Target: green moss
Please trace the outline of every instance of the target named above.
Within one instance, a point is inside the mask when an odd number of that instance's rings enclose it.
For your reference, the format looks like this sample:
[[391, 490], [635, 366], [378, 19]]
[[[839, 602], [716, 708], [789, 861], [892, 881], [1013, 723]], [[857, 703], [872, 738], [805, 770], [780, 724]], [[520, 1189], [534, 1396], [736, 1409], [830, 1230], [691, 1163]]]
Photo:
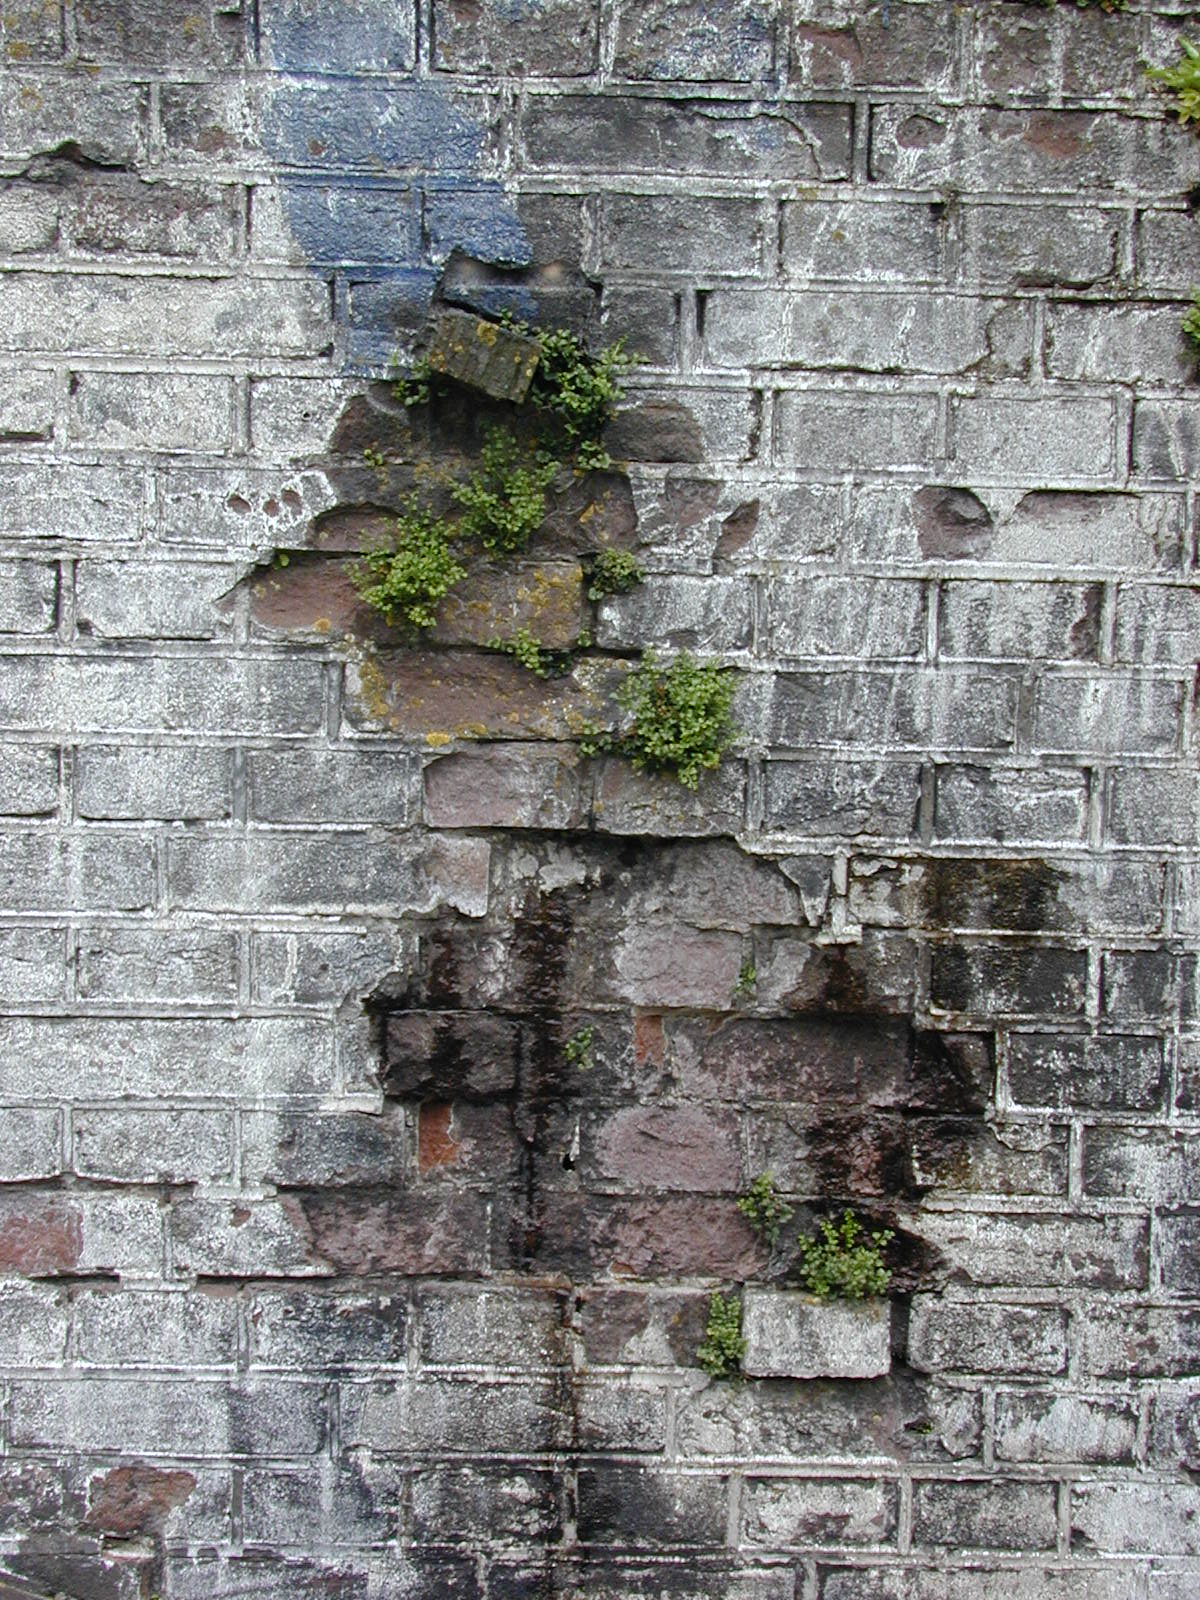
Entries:
[[592, 1053], [594, 1030], [590, 1024], [577, 1030], [566, 1042], [564, 1052], [567, 1063], [581, 1071], [590, 1071], [594, 1064]]
[[821, 1223], [818, 1236], [801, 1241], [800, 1275], [809, 1291], [819, 1298], [865, 1298], [886, 1294], [891, 1275], [883, 1260], [882, 1251], [893, 1236], [891, 1230], [880, 1230], [867, 1234], [852, 1212], [847, 1208], [839, 1225], [827, 1219]]
[[1175, 111], [1181, 124], [1192, 122], [1200, 124], [1200, 49], [1185, 39], [1180, 39], [1181, 57], [1173, 67], [1147, 69], [1147, 76], [1175, 94]]
[[740, 1297], [735, 1293], [727, 1296], [715, 1292], [710, 1299], [704, 1339], [697, 1349], [697, 1359], [700, 1366], [713, 1378], [729, 1378], [738, 1374], [747, 1343], [741, 1333], [742, 1311]]
[[616, 745], [637, 768], [670, 773], [685, 787], [695, 790], [702, 772], [717, 768], [734, 735], [731, 708], [735, 685], [731, 674], [718, 666], [699, 664], [684, 652], [668, 667], [661, 667], [650, 653], [626, 679], [619, 692], [620, 704], [632, 717], [631, 729]]
[[465, 569], [455, 558], [450, 547], [450, 530], [447, 524], [413, 499], [396, 519], [393, 545], [366, 553], [352, 571], [352, 582], [366, 603], [381, 613], [390, 625], [399, 620], [419, 631], [434, 627], [438, 603], [465, 575]]
[[557, 469], [557, 462], [536, 460], [523, 451], [512, 431], [496, 426], [487, 431], [481, 453], [481, 466], [467, 482], [451, 486], [451, 496], [464, 510], [458, 529], [463, 536], [478, 539], [490, 554], [521, 552], [545, 519], [545, 493]]
[[1181, 325], [1184, 333], [1200, 347], [1200, 290], [1193, 289], [1192, 294], [1192, 304], [1182, 319]]
[[596, 601], [611, 595], [628, 592], [644, 580], [644, 571], [634, 555], [628, 551], [607, 547], [597, 552], [592, 565], [587, 593], [589, 600]]
[[553, 654], [544, 649], [539, 640], [526, 627], [521, 627], [509, 638], [494, 637], [488, 640], [488, 648], [511, 655], [521, 666], [538, 677], [546, 678], [553, 674]]
[[737, 1201], [738, 1210], [768, 1247], [774, 1247], [781, 1229], [793, 1215], [793, 1210], [778, 1194], [772, 1174], [768, 1171], [759, 1175]]

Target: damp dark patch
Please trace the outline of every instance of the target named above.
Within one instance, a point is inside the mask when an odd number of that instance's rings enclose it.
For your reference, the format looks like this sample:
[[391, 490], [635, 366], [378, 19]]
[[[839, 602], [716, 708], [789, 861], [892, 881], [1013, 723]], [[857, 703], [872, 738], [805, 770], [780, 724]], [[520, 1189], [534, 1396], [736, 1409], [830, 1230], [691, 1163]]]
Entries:
[[995, 526], [992, 516], [978, 496], [966, 489], [949, 487], [925, 487], [913, 494], [912, 506], [917, 529], [920, 553], [927, 559], [967, 560], [985, 557], [990, 552], [995, 536]]

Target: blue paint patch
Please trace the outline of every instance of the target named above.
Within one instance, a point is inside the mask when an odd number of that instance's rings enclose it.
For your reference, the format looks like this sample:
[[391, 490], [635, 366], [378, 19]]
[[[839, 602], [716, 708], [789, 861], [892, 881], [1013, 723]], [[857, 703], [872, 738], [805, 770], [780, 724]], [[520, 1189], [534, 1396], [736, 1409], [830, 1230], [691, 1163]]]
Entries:
[[347, 366], [349, 370], [381, 372], [386, 370], [399, 352], [401, 359], [425, 324], [438, 275], [434, 269], [416, 267], [366, 279], [357, 277], [348, 284]]
[[[399, 172], [452, 174], [477, 178], [485, 175], [489, 152], [484, 127], [453, 102], [441, 85], [415, 82], [379, 89], [349, 79], [316, 85], [283, 79], [272, 85], [264, 112], [263, 139], [270, 156], [284, 165], [333, 171], [366, 170], [377, 175]], [[494, 102], [479, 96], [480, 109], [490, 108]]]
[[411, 71], [415, 57], [415, 16], [412, 4], [398, 4], [393, 0], [311, 0], [258, 0], [259, 30], [263, 64], [286, 70], [322, 72]]
[[424, 197], [424, 232], [431, 259], [437, 263], [444, 262], [454, 250], [461, 251], [481, 261], [511, 267], [528, 266], [532, 260], [532, 251], [524, 227], [497, 183], [474, 188], [460, 187], [442, 188], [426, 187]]
[[334, 184], [297, 182], [288, 184], [285, 193], [286, 212], [292, 233], [301, 244], [307, 260], [313, 264], [384, 263], [408, 263], [420, 260], [421, 248], [419, 197], [406, 188], [386, 187], [359, 179]]

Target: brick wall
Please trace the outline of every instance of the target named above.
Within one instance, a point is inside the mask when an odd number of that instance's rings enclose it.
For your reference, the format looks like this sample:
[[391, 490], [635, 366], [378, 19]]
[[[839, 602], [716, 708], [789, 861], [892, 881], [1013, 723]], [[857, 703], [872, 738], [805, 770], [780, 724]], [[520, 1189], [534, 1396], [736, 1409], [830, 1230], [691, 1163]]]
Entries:
[[[994, 0], [256, 0], [10, 0], [0, 90], [0, 774], [0, 1097], [0, 1568], [82, 1600], [381, 1599], [1186, 1600], [1200, 1586], [1200, 971], [1195, 358], [1178, 325], [1200, 265], [1197, 139], [1168, 119], [1140, 64], [1173, 60], [1195, 8], [1164, 0], [1113, 13]], [[488, 409], [470, 399], [407, 413], [379, 380], [440, 300], [626, 339], [646, 356], [610, 434], [615, 470], [556, 490], [549, 520], [515, 573], [484, 565], [420, 651], [362, 610], [347, 571], [422, 473], [470, 455]], [[891, 1372], [871, 1379], [707, 1379], [695, 1359], [712, 1290], [797, 1283], [799, 1237], [846, 1202], [894, 1233]], [[738, 746], [696, 794], [579, 751], [573, 736], [647, 642], [736, 666]], [[534, 612], [562, 647], [593, 634], [565, 677], [543, 683], [480, 645]], [[637, 550], [648, 579], [625, 598], [585, 601], [585, 559], [600, 539]], [[736, 1212], [737, 1190], [771, 1169], [796, 1213], [770, 1252]], [[591, 1066], [569, 1063], [565, 1042], [591, 1027]]]

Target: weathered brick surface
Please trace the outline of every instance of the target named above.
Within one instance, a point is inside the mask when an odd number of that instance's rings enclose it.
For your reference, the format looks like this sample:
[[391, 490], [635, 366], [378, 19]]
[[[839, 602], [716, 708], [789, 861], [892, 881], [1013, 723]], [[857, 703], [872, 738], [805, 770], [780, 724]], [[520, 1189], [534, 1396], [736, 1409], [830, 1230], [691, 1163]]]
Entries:
[[[1195, 9], [1176, 0], [1046, 6], [1022, 0], [408, 0], [11, 3], [0, 18], [0, 911], [0, 1572], [94, 1600], [526, 1600], [551, 1593], [614, 1600], [1190, 1600], [1199, 1586], [1200, 787], [1197, 783], [1196, 359], [1178, 325], [1200, 271], [1194, 143], [1142, 69], [1173, 60]], [[549, 519], [518, 564], [479, 563], [421, 650], [378, 628], [352, 591], [351, 568], [414, 486], [442, 495], [502, 404], [403, 409], [380, 379], [427, 347], [432, 296], [460, 328], [504, 311], [638, 351], [603, 472], [555, 485]], [[737, 745], [695, 791], [578, 746], [584, 720], [613, 721], [628, 661], [647, 645], [735, 667]], [[861, 1377], [797, 1377], [796, 1330], [760, 1308], [800, 1303], [799, 1238], [848, 1204], [894, 1232], [890, 1367], [881, 1337]], [[750, 1285], [751, 1372], [739, 1385], [707, 1380], [696, 1362], [712, 1290]], [[768, 1250], [733, 1202], [766, 1169], [796, 1212]], [[575, 658], [544, 681], [485, 647], [523, 624]], [[588, 600], [592, 557], [607, 543], [636, 553], [647, 577], [627, 595]]]

